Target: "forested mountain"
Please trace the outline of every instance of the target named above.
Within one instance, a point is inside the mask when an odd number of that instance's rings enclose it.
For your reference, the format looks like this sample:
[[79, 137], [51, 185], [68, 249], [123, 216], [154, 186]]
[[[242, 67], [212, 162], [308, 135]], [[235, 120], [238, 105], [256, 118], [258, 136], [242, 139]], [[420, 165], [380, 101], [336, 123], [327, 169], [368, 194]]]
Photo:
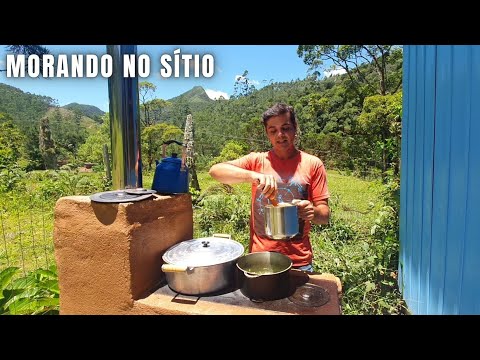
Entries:
[[0, 83], [0, 113], [9, 114], [16, 125], [23, 127], [35, 122], [39, 120], [46, 112], [49, 108], [56, 105], [56, 100], [50, 97], [28, 93], [26, 93], [19, 89], [12, 86]]
[[185, 125], [186, 115], [196, 113], [205, 109], [214, 104], [215, 100], [210, 99], [202, 86], [196, 86], [186, 92], [176, 97], [167, 100], [167, 103], [158, 119], [159, 121], [172, 124], [183, 129]]
[[58, 107], [55, 99], [49, 97], [27, 93], [15, 87], [0, 83], [0, 122], [11, 122], [14, 129], [8, 131], [15, 131], [19, 133], [15, 144], [3, 144], [7, 147], [14, 147], [20, 149], [15, 157], [9, 162], [21, 160], [27, 170], [46, 168], [40, 149], [40, 123], [42, 119], [48, 119], [45, 123], [48, 131], [53, 142], [55, 159], [61, 164], [70, 162], [75, 160], [78, 149], [85, 141], [88, 136], [97, 132], [101, 118], [96, 122], [91, 118], [83, 115], [82, 109], [97, 110], [102, 113], [99, 109], [93, 106], [86, 105], [78, 107], [73, 107], [73, 111]]
[[101, 117], [106, 113], [97, 107], [92, 105], [88, 105], [75, 103], [71, 103], [62, 107], [69, 110], [70, 110], [74, 112], [78, 112], [85, 116], [95, 120], [97, 122], [101, 123]]

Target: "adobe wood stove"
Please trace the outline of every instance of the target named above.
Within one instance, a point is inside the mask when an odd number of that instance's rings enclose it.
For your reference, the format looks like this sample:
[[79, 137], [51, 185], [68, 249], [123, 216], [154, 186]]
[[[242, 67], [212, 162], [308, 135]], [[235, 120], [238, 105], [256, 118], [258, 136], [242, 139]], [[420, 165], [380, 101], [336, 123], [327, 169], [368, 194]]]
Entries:
[[342, 290], [340, 280], [331, 274], [323, 274], [309, 275], [293, 268], [290, 272], [290, 285], [291, 291], [289, 296], [282, 299], [262, 302], [252, 301], [241, 293], [236, 285], [217, 294], [212, 294], [208, 296], [189, 296], [180, 294], [170, 289], [166, 283], [162, 283], [157, 290], [146, 298], [138, 300], [137, 303], [150, 308], [151, 313], [162, 314], [226, 315], [295, 315], [341, 315], [340, 295]]

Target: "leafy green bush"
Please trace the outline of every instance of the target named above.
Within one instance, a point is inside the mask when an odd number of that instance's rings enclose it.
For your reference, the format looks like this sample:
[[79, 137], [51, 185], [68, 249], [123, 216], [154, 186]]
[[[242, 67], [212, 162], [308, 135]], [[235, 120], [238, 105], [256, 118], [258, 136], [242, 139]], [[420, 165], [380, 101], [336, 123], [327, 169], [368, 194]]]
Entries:
[[5, 315], [9, 314], [13, 315], [26, 314], [36, 315], [37, 314], [54, 315], [59, 313], [59, 295], [58, 280], [56, 268], [53, 264], [49, 269], [38, 269], [29, 273], [22, 277], [14, 279], [15, 275], [20, 271], [18, 267], [8, 267], [0, 271], [0, 313]]
[[[382, 190], [379, 197], [381, 206], [372, 207], [359, 218], [360, 226], [348, 220], [342, 219], [339, 215], [345, 211], [345, 200], [333, 193], [330, 204], [332, 212], [330, 225], [324, 226], [312, 226], [312, 243], [314, 250], [314, 267], [316, 271], [331, 273], [339, 277], [343, 286], [343, 314], [402, 314], [406, 312], [406, 306], [399, 291], [397, 281], [398, 254], [399, 250], [398, 225], [398, 196], [399, 182], [392, 177], [386, 185], [381, 185]], [[371, 227], [365, 229], [366, 217], [372, 211]]]
[[27, 174], [26, 182], [35, 187], [36, 191], [42, 195], [44, 199], [57, 199], [64, 196], [81, 195], [90, 195], [97, 192], [104, 191], [111, 186], [103, 174], [99, 173], [80, 173], [77, 171], [70, 171], [62, 170], [58, 171], [50, 170], [49, 171], [33, 172]]
[[238, 158], [248, 153], [248, 148], [245, 144], [234, 141], [228, 141], [225, 145], [220, 154], [220, 155], [216, 157], [210, 162], [209, 167], [215, 164], [219, 163], [233, 160]]
[[250, 200], [246, 194], [229, 194], [215, 193], [204, 197], [199, 203], [194, 213], [194, 219], [196, 226], [196, 237], [201, 237], [210, 236], [215, 233], [228, 233], [237, 241], [247, 247], [249, 239]]
[[9, 168], [1, 169], [0, 167], [0, 193], [3, 193], [15, 190], [22, 191], [24, 188], [24, 183], [25, 171], [15, 164]]

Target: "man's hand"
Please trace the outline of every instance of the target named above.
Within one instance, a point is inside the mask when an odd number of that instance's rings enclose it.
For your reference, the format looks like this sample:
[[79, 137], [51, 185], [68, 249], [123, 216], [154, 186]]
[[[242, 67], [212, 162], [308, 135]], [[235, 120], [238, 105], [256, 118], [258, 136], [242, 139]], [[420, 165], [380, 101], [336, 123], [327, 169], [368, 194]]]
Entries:
[[267, 175], [259, 173], [254, 174], [254, 180], [257, 184], [257, 188], [268, 198], [272, 197], [276, 194], [277, 190], [277, 183], [275, 177], [272, 175]]
[[313, 220], [313, 219], [315, 215], [313, 204], [309, 201], [308, 200], [304, 200], [294, 199], [291, 204], [297, 205], [298, 213], [298, 217], [304, 220]]
[[308, 200], [304, 200], [294, 199], [291, 203], [297, 205], [299, 218], [306, 220], [310, 220], [314, 223], [319, 225], [323, 225], [328, 224], [330, 216], [330, 210], [328, 204], [328, 199], [317, 201], [315, 205]]

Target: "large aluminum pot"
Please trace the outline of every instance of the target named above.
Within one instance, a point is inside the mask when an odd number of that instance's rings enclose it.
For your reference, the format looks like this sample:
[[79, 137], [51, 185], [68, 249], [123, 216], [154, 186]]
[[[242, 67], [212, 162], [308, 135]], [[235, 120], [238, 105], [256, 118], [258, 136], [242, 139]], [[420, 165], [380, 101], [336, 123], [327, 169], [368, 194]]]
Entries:
[[281, 203], [276, 206], [270, 205], [266, 205], [264, 208], [264, 212], [265, 232], [268, 237], [276, 240], [289, 239], [300, 233], [299, 232], [298, 206], [290, 203]]
[[224, 289], [235, 285], [236, 275], [236, 269], [235, 265], [237, 260], [244, 252], [244, 247], [239, 243], [231, 239], [229, 235], [219, 234], [215, 234], [211, 237], [199, 238], [180, 242], [168, 249], [162, 257], [163, 261], [162, 270], [165, 274], [168, 285], [173, 291], [187, 295], [204, 295], [218, 292]]
[[270, 252], [258, 252], [250, 253], [239, 258], [237, 262], [237, 266], [240, 271], [239, 280], [240, 278], [240, 289], [242, 293], [253, 301], [261, 301], [281, 299], [291, 295], [289, 272], [292, 266], [292, 260], [286, 255], [276, 252]]

